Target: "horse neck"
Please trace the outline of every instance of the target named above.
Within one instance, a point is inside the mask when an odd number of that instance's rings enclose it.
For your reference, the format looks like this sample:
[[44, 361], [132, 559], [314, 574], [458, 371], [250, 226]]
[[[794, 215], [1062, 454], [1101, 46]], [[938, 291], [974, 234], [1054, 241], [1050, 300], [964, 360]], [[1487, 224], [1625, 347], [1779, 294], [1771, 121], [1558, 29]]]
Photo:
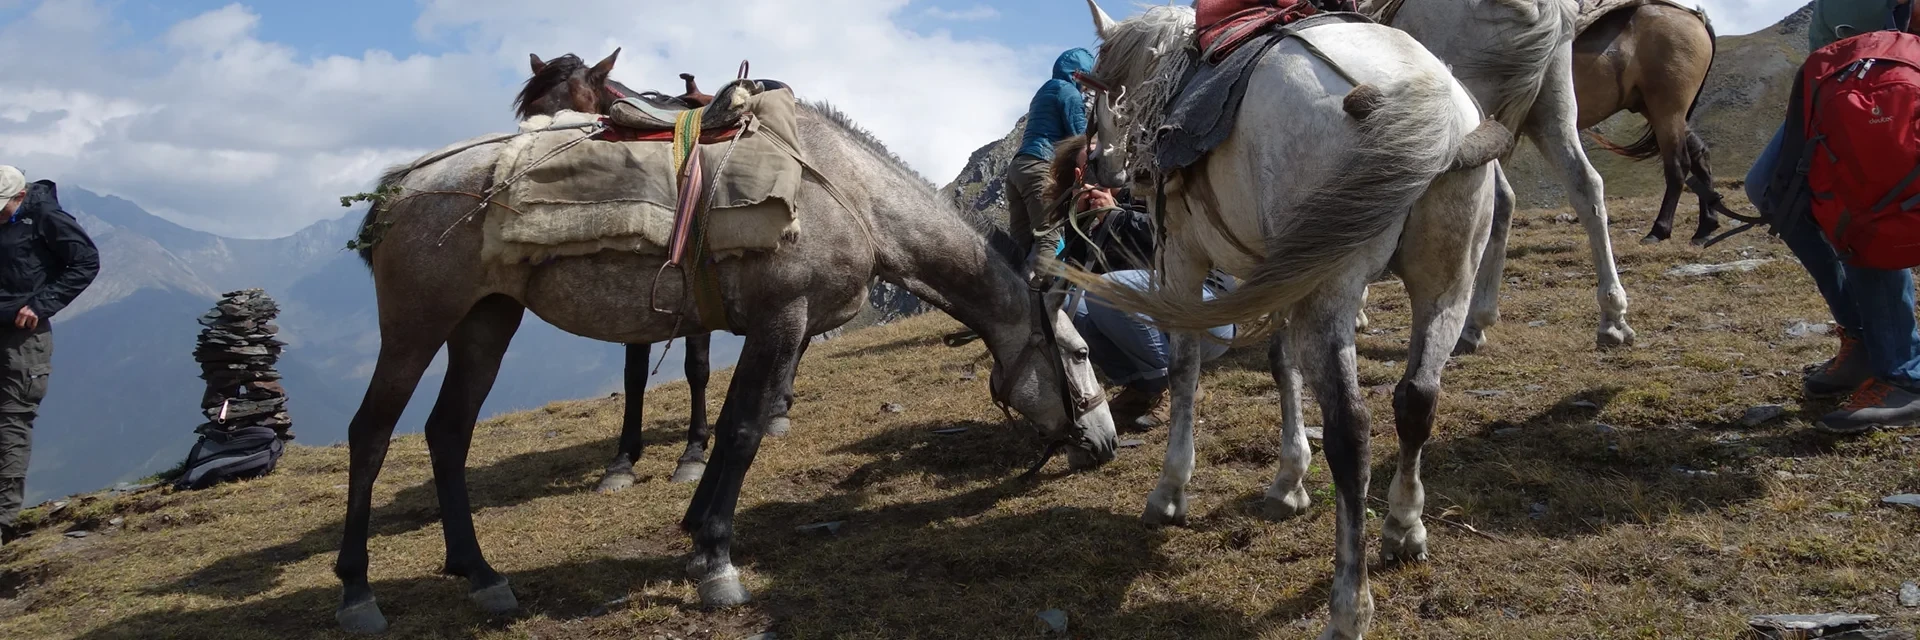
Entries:
[[[998, 360], [1013, 355], [1026, 338], [1029, 316], [1026, 281], [993, 246], [989, 236], [977, 229], [930, 187], [895, 178], [875, 186], [872, 218], [882, 277], [907, 289], [912, 294], [950, 315], [980, 335]], [[888, 195], [883, 197], [877, 189], [885, 189]]]

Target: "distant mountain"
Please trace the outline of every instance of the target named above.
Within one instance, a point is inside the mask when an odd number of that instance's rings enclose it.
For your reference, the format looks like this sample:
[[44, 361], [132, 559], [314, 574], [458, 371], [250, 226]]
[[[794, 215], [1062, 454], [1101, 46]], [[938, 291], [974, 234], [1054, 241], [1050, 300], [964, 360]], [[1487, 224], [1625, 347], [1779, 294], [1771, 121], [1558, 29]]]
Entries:
[[[103, 270], [93, 286], [55, 319], [55, 371], [35, 429], [35, 448], [29, 476], [29, 499], [34, 501], [140, 478], [179, 463], [194, 440], [193, 428], [202, 421], [197, 405], [204, 387], [191, 356], [200, 328], [196, 321], [223, 291], [261, 287], [281, 305], [281, 337], [290, 344], [278, 366], [285, 379], [297, 441], [310, 445], [343, 441], [377, 357], [379, 340], [371, 277], [356, 255], [342, 249], [357, 228], [356, 216], [320, 223], [285, 238], [266, 240], [234, 239], [188, 229], [152, 215], [128, 200], [95, 194], [75, 185], [61, 185], [61, 201], [93, 236], [103, 255]], [[529, 314], [519, 331], [482, 415], [536, 407], [557, 400], [607, 394], [622, 387], [623, 347], [569, 335]], [[400, 432], [418, 431], [437, 393], [444, 367], [444, 353], [423, 381], [400, 424]], [[714, 368], [729, 366], [737, 359], [741, 339], [725, 333], [715, 336], [711, 360]], [[655, 382], [680, 378], [683, 348], [675, 348]]]

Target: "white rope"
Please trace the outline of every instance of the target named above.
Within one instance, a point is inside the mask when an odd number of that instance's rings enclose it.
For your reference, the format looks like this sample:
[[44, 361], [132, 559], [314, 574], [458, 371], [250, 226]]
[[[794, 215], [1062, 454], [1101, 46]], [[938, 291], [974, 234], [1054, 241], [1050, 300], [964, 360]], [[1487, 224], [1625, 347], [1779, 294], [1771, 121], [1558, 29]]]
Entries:
[[470, 221], [477, 215], [493, 204], [493, 198], [545, 162], [570, 149], [591, 139], [608, 128], [604, 123], [596, 122], [587, 126], [577, 127], [570, 126], [565, 128], [586, 128], [590, 130], [580, 137], [562, 144], [522, 168], [517, 172], [486, 191], [481, 198], [481, 203], [470, 212], [458, 219], [441, 234], [435, 245], [441, 247], [455, 228]]

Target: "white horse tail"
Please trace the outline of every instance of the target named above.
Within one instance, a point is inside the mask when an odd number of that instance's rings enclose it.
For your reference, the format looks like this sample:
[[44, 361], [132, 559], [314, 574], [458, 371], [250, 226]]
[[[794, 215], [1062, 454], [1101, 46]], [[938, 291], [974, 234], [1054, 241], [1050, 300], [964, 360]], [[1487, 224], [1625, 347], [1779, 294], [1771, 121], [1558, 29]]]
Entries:
[[[1120, 309], [1152, 317], [1163, 329], [1197, 331], [1225, 325], [1248, 323], [1293, 305], [1322, 287], [1328, 279], [1361, 267], [1355, 262], [1362, 248], [1380, 238], [1404, 219], [1435, 178], [1474, 153], [1461, 149], [1465, 140], [1450, 78], [1439, 74], [1419, 74], [1346, 106], [1358, 135], [1348, 154], [1324, 177], [1325, 185], [1296, 205], [1267, 237], [1265, 259], [1239, 288], [1210, 302], [1196, 303], [1194, 292], [1170, 292], [1159, 282], [1144, 291], [1114, 285], [1087, 272], [1069, 269], [1066, 275], [1076, 284]], [[1235, 342], [1259, 339], [1256, 334]]]

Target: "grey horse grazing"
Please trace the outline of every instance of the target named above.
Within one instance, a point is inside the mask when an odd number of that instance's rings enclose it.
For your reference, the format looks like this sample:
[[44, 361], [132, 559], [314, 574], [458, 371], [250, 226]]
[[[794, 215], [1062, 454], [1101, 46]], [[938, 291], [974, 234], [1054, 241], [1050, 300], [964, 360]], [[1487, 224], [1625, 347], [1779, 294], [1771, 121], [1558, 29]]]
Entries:
[[[610, 77], [621, 50], [617, 49], [591, 67], [571, 52], [547, 61], [530, 53], [531, 74], [512, 104], [521, 121], [539, 115], [552, 116], [568, 109], [584, 113], [605, 114], [616, 100], [641, 94]], [[602, 492], [618, 492], [633, 485], [637, 479], [633, 467], [642, 454], [644, 402], [652, 344], [625, 344], [623, 399], [626, 405], [615, 455], [606, 468], [597, 489]], [[710, 332], [686, 335], [684, 370], [691, 398], [687, 442], [670, 481], [678, 483], [698, 482], [705, 469], [706, 452], [713, 431], [706, 415], [706, 392], [709, 376]], [[786, 414], [793, 398], [785, 398], [769, 424], [768, 435], [782, 436], [791, 428]], [[689, 90], [681, 99], [696, 97], [692, 76], [683, 75]]]
[[[1620, 282], [1608, 228], [1603, 181], [1586, 156], [1577, 129], [1578, 103], [1575, 95], [1572, 46], [1579, 0], [1374, 0], [1370, 9], [1381, 22], [1405, 31], [1448, 65], [1473, 95], [1507, 129], [1528, 136], [1552, 169], [1562, 173], [1572, 205], [1585, 230], [1596, 274], [1600, 318], [1595, 342], [1603, 347], [1633, 344], [1636, 334], [1625, 319], [1629, 300]], [[1480, 263], [1471, 310], [1455, 351], [1470, 354], [1485, 344], [1485, 332], [1498, 322], [1498, 294], [1503, 278], [1508, 232], [1515, 201], [1513, 191], [1503, 172], [1499, 179], [1498, 199], [1491, 237]]]
[[[1405, 33], [1373, 23], [1332, 23], [1308, 25], [1266, 52], [1247, 79], [1244, 104], [1225, 141], [1199, 163], [1165, 177], [1167, 190], [1161, 279], [1147, 291], [1112, 286], [1087, 273], [1068, 270], [1070, 279], [1119, 308], [1145, 314], [1173, 332], [1172, 424], [1163, 472], [1143, 515], [1148, 523], [1181, 523], [1188, 515], [1186, 488], [1194, 468], [1194, 398], [1199, 376], [1199, 334], [1206, 328], [1273, 317], [1284, 323], [1285, 340], [1273, 360], [1282, 391], [1282, 462], [1267, 498], [1269, 514], [1284, 518], [1304, 511], [1310, 500], [1301, 483], [1310, 453], [1301, 417], [1300, 382], [1311, 384], [1322, 407], [1328, 465], [1337, 488], [1335, 568], [1326, 638], [1362, 638], [1374, 609], [1367, 581], [1366, 535], [1370, 421], [1356, 378], [1354, 323], [1370, 276], [1390, 268], [1404, 278], [1415, 316], [1407, 370], [1394, 395], [1401, 454], [1382, 534], [1382, 557], [1389, 563], [1427, 558], [1419, 459], [1433, 423], [1443, 367], [1467, 311], [1474, 269], [1490, 228], [1495, 182], [1493, 160], [1512, 143], [1499, 123], [1483, 122], [1472, 99], [1442, 63]], [[1158, 6], [1118, 23], [1089, 0], [1101, 45], [1094, 80], [1129, 98], [1116, 105], [1104, 90], [1095, 98], [1093, 172], [1107, 186], [1120, 186], [1143, 171], [1154, 172], [1150, 131], [1188, 61], [1195, 17], [1189, 7]], [[1203, 304], [1202, 279], [1215, 266], [1243, 280], [1239, 289]]]
[[[738, 496], [773, 409], [790, 390], [801, 347], [808, 338], [854, 318], [874, 276], [896, 283], [977, 331], [995, 359], [989, 385], [995, 400], [1027, 417], [1053, 450], [1065, 446], [1075, 468], [1095, 467], [1114, 458], [1115, 430], [1082, 341], [1062, 308], [1065, 292], [1035, 289], [1015, 258], [1012, 240], [982, 216], [958, 211], [894, 155], [828, 106], [803, 104], [797, 117], [801, 151], [812, 168], [793, 205], [801, 227], [796, 240], [776, 251], [721, 261], [716, 269], [726, 312], [746, 341], [715, 427], [715, 449], [681, 524], [695, 542], [686, 570], [708, 606], [736, 605], [749, 599], [730, 556]], [[644, 345], [699, 330], [653, 310], [647, 293], [663, 257], [610, 251], [535, 265], [493, 263], [482, 258], [484, 216], [503, 215], [497, 206], [477, 215], [473, 196], [487, 189], [504, 143], [481, 138], [436, 153], [439, 161], [391, 171], [379, 182], [403, 193], [370, 213], [362, 228], [379, 224], [378, 243], [364, 254], [375, 278], [382, 348], [363, 403], [349, 425], [350, 494], [335, 572], [344, 585], [337, 621], [349, 632], [379, 632], [387, 626], [368, 581], [368, 539], [373, 487], [400, 414], [442, 344], [448, 351], [446, 382], [424, 426], [447, 548], [445, 573], [468, 578], [471, 599], [490, 613], [518, 607], [507, 579], [487, 564], [476, 538], [465, 483], [465, 464], [478, 409], [492, 385], [509, 342], [526, 310], [570, 333], [605, 341]], [[683, 313], [694, 309], [677, 277], [660, 280], [659, 301], [680, 300]]]

